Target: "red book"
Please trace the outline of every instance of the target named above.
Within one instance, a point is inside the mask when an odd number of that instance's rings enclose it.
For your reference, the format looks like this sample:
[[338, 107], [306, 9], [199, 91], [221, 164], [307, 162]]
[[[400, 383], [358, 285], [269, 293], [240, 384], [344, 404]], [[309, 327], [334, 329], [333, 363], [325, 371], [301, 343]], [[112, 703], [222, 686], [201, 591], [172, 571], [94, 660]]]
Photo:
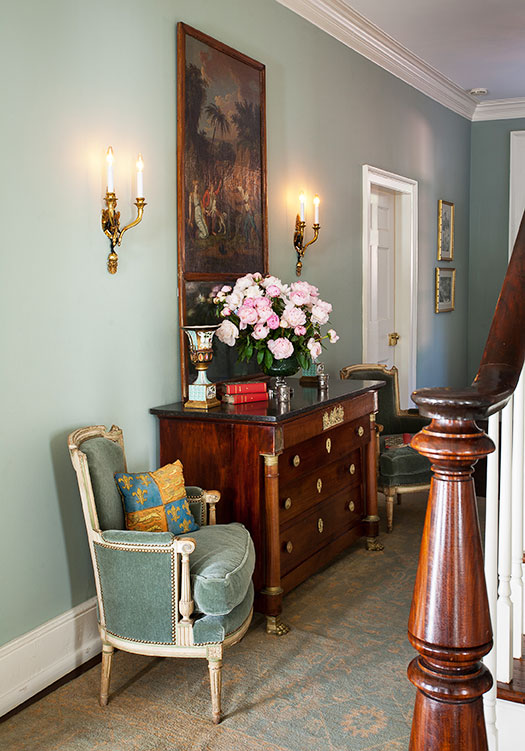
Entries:
[[228, 395], [243, 394], [266, 393], [267, 389], [267, 385], [266, 382], [238, 382], [234, 383], [227, 383], [223, 385], [224, 393]]
[[227, 394], [222, 397], [222, 401], [231, 404], [236, 404], [252, 402], [257, 402], [268, 401], [268, 396], [266, 392], [253, 392], [255, 393]]

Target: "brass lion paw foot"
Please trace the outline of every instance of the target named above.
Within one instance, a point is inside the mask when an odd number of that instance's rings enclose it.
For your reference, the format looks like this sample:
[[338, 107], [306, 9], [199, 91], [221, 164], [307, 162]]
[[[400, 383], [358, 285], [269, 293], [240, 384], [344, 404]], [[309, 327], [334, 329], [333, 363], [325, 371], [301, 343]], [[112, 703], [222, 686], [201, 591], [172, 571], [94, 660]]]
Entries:
[[384, 545], [375, 538], [367, 538], [366, 543], [366, 547], [367, 551], [380, 551], [384, 550]]
[[271, 635], [280, 636], [286, 635], [290, 630], [290, 626], [282, 622], [279, 616], [266, 616], [266, 633]]

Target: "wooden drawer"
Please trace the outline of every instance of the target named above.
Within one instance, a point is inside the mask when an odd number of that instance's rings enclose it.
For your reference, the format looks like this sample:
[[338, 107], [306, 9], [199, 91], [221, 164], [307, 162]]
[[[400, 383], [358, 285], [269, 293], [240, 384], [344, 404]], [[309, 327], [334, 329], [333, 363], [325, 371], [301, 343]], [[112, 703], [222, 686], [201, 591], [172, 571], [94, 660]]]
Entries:
[[285, 450], [279, 458], [279, 472], [281, 486], [294, 480], [306, 472], [310, 473], [326, 465], [328, 461], [332, 462], [348, 454], [353, 450], [367, 443], [370, 439], [370, 420], [368, 415], [340, 427], [297, 444]]
[[349, 489], [342, 490], [333, 497], [325, 500], [317, 505], [305, 515], [297, 518], [290, 523], [281, 527], [280, 534], [281, 560], [281, 576], [285, 575], [331, 541], [359, 523], [362, 515], [362, 504], [360, 486], [355, 486]]
[[361, 483], [362, 469], [361, 450], [357, 449], [337, 461], [323, 466], [315, 471], [279, 483], [279, 512], [280, 523], [286, 523], [293, 518], [340, 491]]

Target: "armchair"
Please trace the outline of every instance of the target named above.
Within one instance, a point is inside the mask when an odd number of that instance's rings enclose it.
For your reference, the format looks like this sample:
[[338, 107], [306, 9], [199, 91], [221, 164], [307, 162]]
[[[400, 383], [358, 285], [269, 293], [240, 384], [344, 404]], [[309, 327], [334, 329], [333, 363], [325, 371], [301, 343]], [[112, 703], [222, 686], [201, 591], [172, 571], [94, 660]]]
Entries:
[[253, 585], [251, 580], [255, 561], [253, 542], [247, 530], [240, 524], [215, 525], [215, 506], [221, 496], [218, 491], [206, 492], [196, 487], [187, 487], [186, 492], [191, 512], [201, 527], [191, 533], [175, 536], [170, 532], [126, 531], [121, 498], [114, 478], [115, 472], [127, 472], [122, 431], [117, 427], [92, 426], [74, 431], [68, 438], [70, 456], [77, 476], [96, 584], [100, 636], [102, 641], [102, 662], [100, 700], [102, 706], [108, 703], [111, 666], [114, 648], [138, 654], [168, 657], [202, 657], [208, 659], [214, 724], [221, 720], [221, 675], [223, 650], [241, 639], [249, 627], [253, 610]]
[[411, 435], [418, 432], [431, 421], [419, 416], [418, 410], [401, 410], [399, 400], [398, 370], [394, 365], [390, 370], [385, 366], [377, 364], [361, 364], [344, 367], [340, 372], [341, 379], [352, 378], [362, 380], [380, 380], [386, 383], [378, 392], [379, 409], [376, 418], [376, 425], [378, 444], [378, 490], [384, 494], [386, 500], [387, 522], [387, 531], [391, 532], [393, 528], [393, 517], [394, 497], [400, 504], [400, 494], [424, 490], [430, 488], [431, 470], [429, 460], [404, 443], [403, 436], [407, 434]]

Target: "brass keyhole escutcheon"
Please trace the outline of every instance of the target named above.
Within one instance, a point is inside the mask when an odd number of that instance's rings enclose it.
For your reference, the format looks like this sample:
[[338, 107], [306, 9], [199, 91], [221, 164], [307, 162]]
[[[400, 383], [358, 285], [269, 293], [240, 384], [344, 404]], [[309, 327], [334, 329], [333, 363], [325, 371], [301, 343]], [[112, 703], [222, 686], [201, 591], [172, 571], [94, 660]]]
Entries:
[[361, 426], [359, 426], [357, 430], [358, 436], [361, 437], [364, 435], [364, 428]]
[[326, 440], [326, 450], [328, 454], [331, 452], [331, 440], [332, 439], [328, 438]]
[[354, 463], [352, 463], [349, 468], [349, 473], [352, 475], [354, 475], [356, 471], [356, 468]]
[[396, 346], [398, 341], [400, 338], [399, 334], [397, 332], [393, 332], [388, 334], [388, 342], [389, 346]]
[[319, 533], [322, 533], [324, 528], [324, 523], [322, 518], [319, 518], [317, 524], [318, 529]]
[[318, 477], [316, 485], [318, 493], [321, 493], [322, 489], [322, 479]]
[[288, 553], [292, 553], [293, 549], [293, 543], [290, 541], [289, 540], [286, 544], [286, 552]]
[[288, 510], [291, 508], [292, 504], [292, 499], [289, 497], [285, 499], [284, 503], [284, 507], [287, 511]]
[[348, 507], [351, 512], [353, 512], [355, 509], [355, 503], [352, 501], [350, 501]]
[[295, 455], [293, 458], [293, 465], [294, 467], [298, 467], [300, 463], [300, 459], [299, 455]]

